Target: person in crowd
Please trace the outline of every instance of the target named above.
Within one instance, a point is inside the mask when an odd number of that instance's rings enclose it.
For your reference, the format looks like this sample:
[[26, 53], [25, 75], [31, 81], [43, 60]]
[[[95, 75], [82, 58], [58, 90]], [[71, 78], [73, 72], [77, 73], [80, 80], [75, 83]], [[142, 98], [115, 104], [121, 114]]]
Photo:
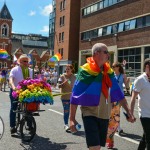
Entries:
[[[119, 102], [114, 102], [112, 107], [111, 114], [109, 122], [107, 137], [107, 148], [112, 149], [114, 146], [114, 135], [117, 130], [118, 130], [119, 134], [123, 133], [123, 129], [120, 126], [120, 107]], [[118, 62], [114, 62], [116, 63], [113, 63], [112, 68], [113, 68], [115, 77], [122, 92], [124, 95], [124, 89], [123, 85], [124, 83], [127, 88], [128, 88], [128, 80], [125, 73], [124, 74], [124, 70], [122, 64]]]
[[124, 108], [129, 117], [128, 121], [130, 122], [134, 122], [134, 118], [129, 109], [128, 104], [113, 74], [112, 70], [107, 62], [109, 57], [108, 49], [106, 45], [102, 43], [96, 43], [92, 48], [92, 57], [88, 58], [87, 59], [87, 63], [80, 67], [80, 69], [78, 73], [77, 79], [74, 84], [73, 90], [71, 98], [70, 113], [70, 126], [71, 132], [75, 132], [77, 131], [75, 127], [77, 123], [76, 118], [75, 119], [76, 114], [77, 106], [81, 104], [81, 109], [83, 122], [85, 131], [87, 145], [89, 149], [90, 150], [100, 150], [102, 145], [104, 147], [106, 143], [107, 132], [110, 115], [111, 109], [111, 103], [120, 101], [119, 102]]
[[10, 130], [11, 134], [14, 134], [16, 131], [16, 127], [15, 129], [16, 123], [16, 113], [14, 112], [13, 111], [17, 109], [17, 103], [13, 103], [15, 100], [12, 95], [12, 92], [17, 89], [16, 88], [19, 82], [23, 80], [24, 79], [28, 78], [32, 78], [32, 69], [28, 68], [28, 65], [31, 60], [30, 59], [26, 54], [23, 54], [18, 58], [17, 63], [20, 65], [18, 66], [17, 66], [11, 69], [9, 77], [10, 88], [10, 92], [9, 95], [11, 104], [10, 111]]
[[53, 83], [55, 85], [53, 85], [55, 89], [57, 85], [57, 80], [58, 74], [56, 70], [54, 68], [54, 71], [52, 73], [53, 79]]
[[5, 92], [7, 80], [6, 81], [7, 72], [7, 68], [5, 67], [4, 66], [1, 70], [0, 83], [0, 89], [2, 92], [2, 88], [4, 85], [4, 92]]
[[138, 97], [138, 108], [139, 116], [143, 129], [143, 136], [141, 140], [139, 145], [138, 150], [146, 150], [144, 149], [150, 150], [150, 97], [149, 99], [150, 95], [150, 58], [146, 58], [148, 59], [145, 59], [143, 68], [144, 70], [144, 71], [140, 76], [135, 79], [134, 84], [133, 90], [131, 98], [131, 111], [132, 115], [134, 114], [134, 110], [136, 99], [137, 95]]
[[66, 67], [66, 73], [62, 74], [59, 79], [58, 82], [58, 87], [61, 88], [61, 93], [66, 93], [66, 94], [61, 96], [62, 103], [64, 112], [64, 129], [67, 131], [69, 128], [68, 122], [69, 118], [70, 106], [70, 99], [72, 88], [74, 84], [74, 82], [76, 78], [74, 74], [74, 67], [72, 65], [68, 64]]
[[46, 82], [50, 84], [50, 73], [49, 68], [46, 68], [45, 72], [44, 73], [44, 77], [46, 78]]

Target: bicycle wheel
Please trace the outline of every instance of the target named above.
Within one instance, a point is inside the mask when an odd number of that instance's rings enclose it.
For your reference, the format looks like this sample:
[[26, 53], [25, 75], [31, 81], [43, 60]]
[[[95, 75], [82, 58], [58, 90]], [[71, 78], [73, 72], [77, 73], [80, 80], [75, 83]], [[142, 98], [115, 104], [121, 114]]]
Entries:
[[1, 117], [0, 115], [0, 139], [1, 139], [4, 133], [4, 123], [2, 118]]
[[23, 117], [20, 123], [20, 129], [21, 137], [22, 141], [29, 142], [33, 139], [36, 133], [36, 124], [35, 120], [33, 116], [27, 116]]

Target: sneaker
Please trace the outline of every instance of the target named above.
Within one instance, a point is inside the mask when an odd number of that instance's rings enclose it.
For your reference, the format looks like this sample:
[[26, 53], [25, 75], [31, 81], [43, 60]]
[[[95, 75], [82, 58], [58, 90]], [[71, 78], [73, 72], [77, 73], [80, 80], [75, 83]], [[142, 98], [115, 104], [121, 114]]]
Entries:
[[71, 130], [70, 129], [68, 125], [64, 125], [64, 127], [65, 131]]
[[113, 149], [114, 145], [113, 143], [107, 143], [107, 149]]
[[17, 129], [14, 127], [13, 126], [10, 130], [11, 134], [13, 134], [17, 132]]
[[118, 131], [119, 135], [121, 135], [123, 133], [123, 129], [119, 130]]

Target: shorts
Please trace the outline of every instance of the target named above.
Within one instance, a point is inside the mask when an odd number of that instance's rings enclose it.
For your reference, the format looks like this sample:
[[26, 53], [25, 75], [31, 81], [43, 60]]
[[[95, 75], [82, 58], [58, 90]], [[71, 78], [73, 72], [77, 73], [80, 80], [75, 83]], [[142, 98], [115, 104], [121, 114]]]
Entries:
[[87, 145], [88, 147], [95, 146], [100, 146], [98, 145], [105, 147], [107, 134], [109, 119], [102, 119], [92, 116], [86, 116], [82, 117], [85, 130], [86, 140]]

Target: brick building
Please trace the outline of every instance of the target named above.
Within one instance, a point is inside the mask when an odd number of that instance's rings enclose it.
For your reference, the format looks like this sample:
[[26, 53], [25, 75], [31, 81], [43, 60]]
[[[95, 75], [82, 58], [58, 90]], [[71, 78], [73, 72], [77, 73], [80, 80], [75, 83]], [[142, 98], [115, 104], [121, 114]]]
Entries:
[[126, 62], [125, 68], [127, 72], [134, 73], [131, 75], [135, 75], [138, 71], [139, 73], [143, 71], [143, 63], [144, 59], [150, 57], [150, 36], [149, 38], [150, 32], [150, 0], [82, 0], [81, 3], [80, 26], [80, 34], [79, 51], [80, 49], [79, 56], [79, 65], [85, 63], [87, 57], [91, 55], [91, 48], [95, 43], [100, 42], [105, 43], [108, 47], [110, 54], [110, 59], [111, 63], [115, 61]]
[[64, 72], [64, 71], [66, 64], [76, 64], [77, 67], [78, 58], [79, 44], [79, 32], [80, 14], [80, 0], [56, 0], [56, 7], [55, 26], [55, 32], [54, 49], [54, 53], [59, 52], [63, 57], [63, 58], [59, 63], [59, 65], [60, 73]]
[[[12, 47], [11, 43], [11, 39], [12, 23], [13, 19], [5, 3], [4, 4], [0, 12], [0, 49], [4, 49], [9, 53], [7, 54], [11, 55], [11, 47]], [[0, 68], [4, 66], [5, 67], [10, 66], [11, 62], [11, 61], [7, 59], [8, 60], [4, 59], [0, 59]]]
[[14, 55], [18, 58], [21, 54], [25, 53], [26, 54], [31, 54], [33, 56], [35, 64], [36, 65], [40, 66], [44, 64], [47, 65], [46, 62], [50, 57], [50, 51], [48, 47], [48, 37], [40, 35], [41, 34], [22, 34], [12, 33], [11, 38], [12, 48], [11, 53], [12, 57]]

